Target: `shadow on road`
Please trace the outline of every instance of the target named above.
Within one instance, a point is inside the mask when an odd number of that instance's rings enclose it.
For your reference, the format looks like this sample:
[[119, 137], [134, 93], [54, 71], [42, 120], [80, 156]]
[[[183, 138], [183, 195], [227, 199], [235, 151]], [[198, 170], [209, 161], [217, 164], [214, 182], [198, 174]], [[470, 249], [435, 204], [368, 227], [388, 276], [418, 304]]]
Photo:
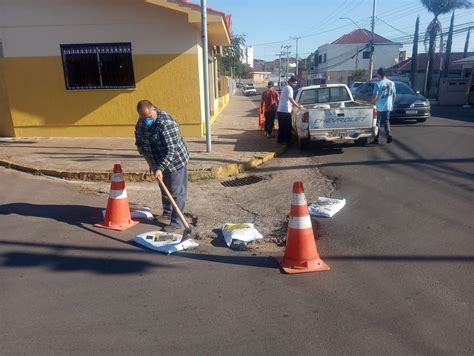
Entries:
[[3, 259], [2, 266], [7, 267], [20, 267], [24, 268], [39, 267], [43, 267], [56, 272], [68, 272], [87, 271], [99, 274], [126, 274], [141, 273], [149, 269], [158, 267], [163, 268], [163, 267], [170, 268], [171, 266], [153, 263], [136, 259], [109, 258], [89, 257], [67, 256], [43, 253], [15, 252], [11, 252], [0, 255], [1, 259]]

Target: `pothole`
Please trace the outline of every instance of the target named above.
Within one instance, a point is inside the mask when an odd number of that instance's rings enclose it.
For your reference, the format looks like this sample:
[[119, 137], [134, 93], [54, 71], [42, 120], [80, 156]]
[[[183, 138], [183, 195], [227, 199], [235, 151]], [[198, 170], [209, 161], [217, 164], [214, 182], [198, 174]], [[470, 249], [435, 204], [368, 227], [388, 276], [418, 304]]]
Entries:
[[249, 185], [258, 183], [266, 179], [262, 176], [254, 175], [249, 175], [251, 176], [240, 177], [234, 178], [221, 182], [222, 185], [226, 187], [236, 187]]

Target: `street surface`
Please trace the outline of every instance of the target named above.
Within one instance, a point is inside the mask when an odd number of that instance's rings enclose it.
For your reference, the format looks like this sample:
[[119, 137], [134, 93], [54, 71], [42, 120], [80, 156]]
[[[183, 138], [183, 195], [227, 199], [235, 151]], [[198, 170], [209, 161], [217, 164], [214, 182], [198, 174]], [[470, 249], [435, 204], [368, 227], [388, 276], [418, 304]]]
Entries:
[[[474, 137], [472, 113], [450, 115], [443, 113], [423, 124], [403, 124], [394, 127], [394, 143], [390, 145], [313, 149], [300, 153], [295, 147], [282, 157], [269, 162], [254, 172], [272, 179], [255, 184], [264, 196], [272, 195], [265, 213], [281, 214], [281, 210], [271, 210], [276, 200], [287, 210], [292, 181], [299, 178], [306, 182], [310, 198], [329, 192], [328, 183], [312, 189], [311, 177], [323, 178], [316, 167], [335, 180], [336, 188], [332, 196], [348, 199], [346, 207], [332, 219], [320, 219], [318, 247], [323, 258], [332, 268], [330, 272], [288, 276], [280, 273], [274, 260], [266, 253], [234, 252], [219, 246], [175, 256], [166, 256], [145, 251], [127, 242], [136, 229], [124, 234], [91, 228], [105, 202], [105, 197], [87, 194], [82, 186], [1, 169], [0, 218], [2, 233], [0, 240], [0, 342], [3, 354], [175, 354], [373, 354], [472, 355], [474, 351], [473, 277], [474, 273], [473, 210], [474, 188]], [[259, 199], [259, 191], [246, 192], [249, 187], [235, 188], [231, 195], [237, 199]], [[201, 182], [194, 186], [196, 197], [198, 188], [210, 196], [209, 187], [217, 187], [219, 182]], [[208, 210], [221, 210], [214, 199]]]

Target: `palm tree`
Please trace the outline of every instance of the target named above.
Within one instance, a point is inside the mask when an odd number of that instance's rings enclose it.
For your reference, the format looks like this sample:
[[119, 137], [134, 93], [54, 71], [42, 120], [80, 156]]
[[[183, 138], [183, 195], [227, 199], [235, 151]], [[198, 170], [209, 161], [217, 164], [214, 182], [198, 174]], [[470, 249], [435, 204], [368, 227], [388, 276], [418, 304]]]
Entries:
[[434, 56], [436, 39], [438, 35], [442, 36], [442, 26], [438, 18], [441, 15], [449, 13], [457, 9], [470, 9], [473, 5], [471, 0], [421, 0], [422, 5], [435, 16], [429, 24], [426, 31], [425, 44], [429, 41], [428, 54], [428, 60], [425, 81], [424, 94], [428, 93], [431, 87], [432, 82], [433, 62], [433, 58]]

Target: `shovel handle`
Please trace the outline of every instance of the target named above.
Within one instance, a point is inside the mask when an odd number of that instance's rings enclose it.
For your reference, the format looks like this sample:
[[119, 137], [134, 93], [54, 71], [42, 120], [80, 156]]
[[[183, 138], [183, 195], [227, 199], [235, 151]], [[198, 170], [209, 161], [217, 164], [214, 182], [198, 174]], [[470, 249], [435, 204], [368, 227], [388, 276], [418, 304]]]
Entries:
[[171, 194], [166, 186], [162, 180], [163, 179], [157, 179], [161, 189], [163, 190], [169, 199], [174, 209], [177, 213], [179, 217], [186, 229], [187, 230], [191, 229], [183, 214], [179, 208]]

